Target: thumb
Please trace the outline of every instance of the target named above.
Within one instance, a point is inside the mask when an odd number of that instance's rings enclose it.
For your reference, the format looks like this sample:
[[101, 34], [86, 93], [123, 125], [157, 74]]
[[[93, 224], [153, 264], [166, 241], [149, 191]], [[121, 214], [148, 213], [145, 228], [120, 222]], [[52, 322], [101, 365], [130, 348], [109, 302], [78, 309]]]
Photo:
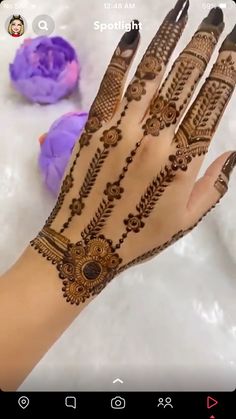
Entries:
[[209, 167], [205, 173], [205, 175], [198, 180], [195, 184], [189, 199], [187, 206], [187, 228], [192, 225], [194, 225], [215, 206], [228, 190], [228, 185], [231, 173], [236, 165], [236, 152], [226, 152], [216, 159]]

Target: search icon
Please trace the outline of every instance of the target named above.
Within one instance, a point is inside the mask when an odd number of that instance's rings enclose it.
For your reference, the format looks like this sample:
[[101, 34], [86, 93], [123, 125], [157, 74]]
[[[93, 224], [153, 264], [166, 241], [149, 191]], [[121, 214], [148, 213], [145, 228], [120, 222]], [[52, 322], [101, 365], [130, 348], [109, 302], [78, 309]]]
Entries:
[[48, 31], [48, 29], [47, 22], [44, 20], [40, 20], [38, 23], [38, 25], [39, 29], [43, 30]]
[[55, 28], [55, 23], [51, 16], [47, 15], [39, 15], [34, 19], [32, 24], [33, 30], [37, 35], [46, 35], [48, 36], [54, 32]]

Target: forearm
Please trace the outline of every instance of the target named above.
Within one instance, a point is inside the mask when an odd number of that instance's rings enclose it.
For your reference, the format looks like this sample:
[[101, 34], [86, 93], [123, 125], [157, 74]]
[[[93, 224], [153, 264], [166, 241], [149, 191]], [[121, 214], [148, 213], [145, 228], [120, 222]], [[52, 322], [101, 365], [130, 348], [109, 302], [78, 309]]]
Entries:
[[55, 267], [49, 263], [30, 247], [28, 247], [16, 264], [5, 274], [0, 279], [0, 387], [4, 390], [15, 390], [22, 382], [37, 363], [74, 319], [91, 300], [91, 298], [84, 303], [77, 306], [68, 304], [61, 294], [61, 284]]

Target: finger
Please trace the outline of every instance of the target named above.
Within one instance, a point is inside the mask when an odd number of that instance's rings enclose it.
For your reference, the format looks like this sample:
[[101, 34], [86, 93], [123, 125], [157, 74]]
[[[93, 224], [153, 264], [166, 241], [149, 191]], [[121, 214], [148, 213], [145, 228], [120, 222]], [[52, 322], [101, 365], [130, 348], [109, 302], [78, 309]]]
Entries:
[[[233, 30], [227, 37], [223, 43], [217, 60], [213, 67], [209, 77], [206, 81], [192, 106], [191, 106], [178, 131], [173, 141], [176, 148], [175, 154], [170, 156], [169, 158], [173, 170], [179, 170], [185, 172], [189, 166], [188, 177], [190, 182], [196, 178], [203, 161], [204, 156], [207, 152], [212, 138], [221, 119], [234, 90], [236, 81], [236, 25]], [[177, 176], [181, 176], [180, 172]]]
[[187, 13], [189, 5], [189, 0], [178, 0], [175, 7], [168, 13], [162, 24], [147, 49], [137, 69], [134, 77], [129, 85], [125, 94], [124, 103], [129, 103], [129, 109], [132, 109], [133, 113], [137, 118], [138, 122], [142, 119], [144, 110], [147, 108], [154, 93], [160, 85], [162, 79], [165, 71], [166, 66], [172, 53], [173, 52], [180, 37], [187, 22]]
[[161, 130], [171, 127], [173, 133], [183, 115], [205, 70], [214, 50], [220, 35], [224, 28], [223, 13], [221, 8], [216, 8], [211, 10], [209, 14], [203, 21], [190, 42], [180, 55], [174, 64], [170, 72], [159, 93], [152, 100], [146, 122], [143, 127], [146, 135], [149, 134], [158, 136]]
[[187, 205], [186, 227], [196, 224], [204, 215], [212, 209], [228, 190], [228, 185], [231, 173], [236, 165], [236, 152], [226, 152], [215, 160], [207, 170], [204, 176], [197, 181], [194, 186]]
[[90, 123], [89, 127], [91, 132], [93, 126], [96, 128], [104, 122], [110, 121], [115, 112], [118, 104], [123, 93], [124, 85], [131, 65], [138, 47], [140, 37], [139, 28], [139, 22], [136, 20], [131, 22], [132, 29], [124, 34], [119, 43], [113, 55], [103, 78], [96, 97], [90, 109], [89, 116]]

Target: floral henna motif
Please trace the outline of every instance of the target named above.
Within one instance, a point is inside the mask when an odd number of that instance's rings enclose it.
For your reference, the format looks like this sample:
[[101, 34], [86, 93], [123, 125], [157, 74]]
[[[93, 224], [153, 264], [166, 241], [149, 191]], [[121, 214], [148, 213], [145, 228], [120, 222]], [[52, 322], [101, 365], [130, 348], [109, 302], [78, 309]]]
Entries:
[[145, 81], [135, 80], [127, 87], [126, 97], [129, 102], [133, 100], [138, 101], [140, 101], [142, 96], [146, 94], [145, 85]]
[[100, 293], [103, 288], [113, 279], [122, 260], [115, 251], [111, 240], [107, 240], [103, 235], [93, 238], [87, 242], [81, 241], [74, 244], [67, 239], [50, 228], [44, 228], [35, 239], [31, 242], [31, 246], [55, 265], [59, 273], [59, 277], [63, 280], [63, 285], [62, 290], [67, 302], [78, 305], [90, 297]]
[[109, 146], [115, 147], [122, 137], [121, 132], [121, 130], [116, 127], [112, 127], [108, 130], [105, 130], [103, 133], [102, 137], [100, 139], [101, 142], [103, 142], [105, 148], [111, 147]]
[[161, 96], [151, 104], [150, 114], [152, 115], [146, 122], [143, 126], [144, 131], [144, 135], [159, 136], [161, 130], [172, 125], [176, 123], [177, 119], [179, 116], [179, 112], [176, 108], [175, 102], [169, 103]]
[[113, 201], [115, 199], [120, 199], [122, 194], [124, 191], [125, 190], [121, 187], [120, 186], [118, 182], [114, 182], [116, 183], [107, 183], [107, 186], [105, 191], [104, 192], [105, 195], [107, 195], [109, 201]]
[[80, 215], [82, 212], [82, 210], [84, 206], [83, 201], [82, 203], [81, 199], [73, 199], [71, 204], [69, 208], [70, 208], [72, 216], [73, 215]]

